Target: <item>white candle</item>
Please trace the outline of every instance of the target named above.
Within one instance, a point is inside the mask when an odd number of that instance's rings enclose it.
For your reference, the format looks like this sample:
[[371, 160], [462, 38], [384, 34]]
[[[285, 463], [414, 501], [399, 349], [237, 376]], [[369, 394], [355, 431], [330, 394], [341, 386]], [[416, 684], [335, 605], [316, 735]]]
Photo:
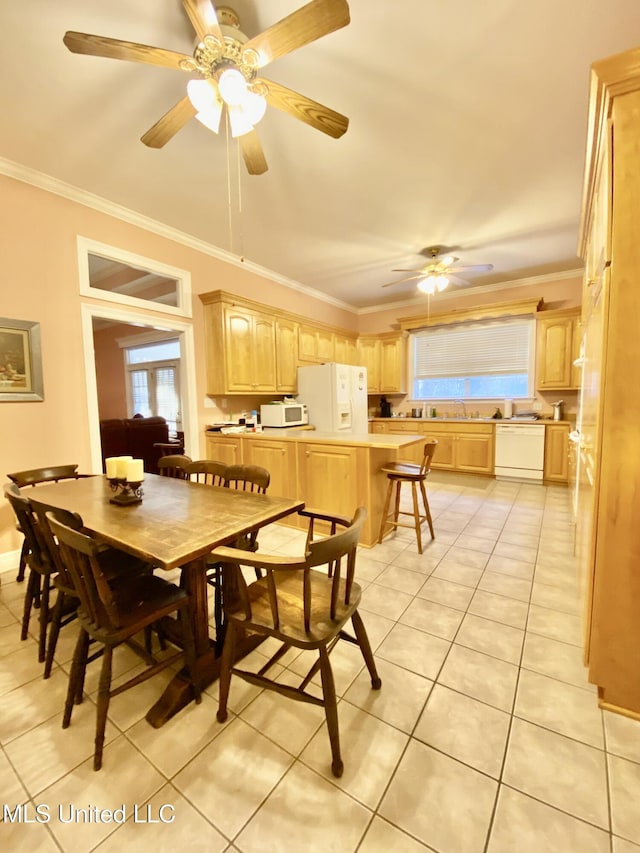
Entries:
[[134, 458], [131, 456], [121, 456], [117, 458], [117, 475], [118, 479], [126, 479], [127, 471], [127, 463]]
[[132, 459], [127, 462], [126, 469], [126, 480], [129, 482], [136, 483], [144, 481], [143, 459]]
[[110, 479], [115, 479], [117, 476], [117, 457], [110, 457], [105, 459], [106, 477]]

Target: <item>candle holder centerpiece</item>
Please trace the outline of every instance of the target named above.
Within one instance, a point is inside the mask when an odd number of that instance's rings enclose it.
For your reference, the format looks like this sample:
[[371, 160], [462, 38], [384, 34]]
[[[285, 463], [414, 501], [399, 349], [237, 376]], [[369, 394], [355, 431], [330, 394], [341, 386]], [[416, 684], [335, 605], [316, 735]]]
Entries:
[[105, 460], [106, 476], [111, 489], [115, 494], [110, 498], [110, 502], [120, 506], [124, 506], [141, 503], [143, 494], [142, 483], [144, 479], [143, 460], [127, 456], [121, 457], [110, 457]]

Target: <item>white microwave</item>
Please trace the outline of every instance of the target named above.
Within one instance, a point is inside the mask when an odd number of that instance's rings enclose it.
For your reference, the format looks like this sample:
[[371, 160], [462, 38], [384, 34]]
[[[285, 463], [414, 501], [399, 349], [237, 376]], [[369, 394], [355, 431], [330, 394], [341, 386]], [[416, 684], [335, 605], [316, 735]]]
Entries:
[[268, 404], [263, 404], [260, 408], [261, 423], [263, 427], [272, 427], [283, 428], [304, 425], [308, 424], [308, 417], [307, 406], [302, 403], [285, 403], [275, 402]]

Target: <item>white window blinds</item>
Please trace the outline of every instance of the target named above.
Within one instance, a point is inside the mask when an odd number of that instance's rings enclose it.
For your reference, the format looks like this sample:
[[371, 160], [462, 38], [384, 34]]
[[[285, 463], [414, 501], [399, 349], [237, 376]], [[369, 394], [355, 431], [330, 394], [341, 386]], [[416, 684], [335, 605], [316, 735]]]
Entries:
[[416, 380], [424, 379], [469, 376], [483, 376], [527, 373], [529, 369], [532, 320], [520, 320], [484, 323], [476, 323], [425, 330], [415, 334], [414, 347], [414, 376]]

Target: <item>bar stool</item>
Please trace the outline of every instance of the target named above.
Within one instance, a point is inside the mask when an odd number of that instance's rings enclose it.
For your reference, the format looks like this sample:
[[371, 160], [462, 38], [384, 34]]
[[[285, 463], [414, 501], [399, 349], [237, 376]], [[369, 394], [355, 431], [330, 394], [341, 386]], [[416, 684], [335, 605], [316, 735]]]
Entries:
[[[431, 461], [438, 443], [435, 439], [425, 444], [423, 460], [419, 465], [413, 462], [401, 461], [387, 463], [380, 470], [386, 473], [389, 482], [381, 522], [378, 543], [382, 543], [384, 535], [400, 527], [415, 528], [419, 554], [423, 553], [422, 546], [421, 525], [426, 519], [428, 523], [432, 539], [435, 538], [432, 520], [424, 483], [430, 471]], [[413, 512], [400, 510], [401, 486], [403, 482], [411, 483], [412, 492]], [[424, 515], [420, 514], [417, 487], [419, 485], [424, 507]], [[404, 523], [398, 520], [400, 515], [408, 515], [413, 517], [413, 524]], [[395, 491], [394, 508], [390, 510], [394, 487]], [[385, 528], [390, 527], [390, 531]]]

